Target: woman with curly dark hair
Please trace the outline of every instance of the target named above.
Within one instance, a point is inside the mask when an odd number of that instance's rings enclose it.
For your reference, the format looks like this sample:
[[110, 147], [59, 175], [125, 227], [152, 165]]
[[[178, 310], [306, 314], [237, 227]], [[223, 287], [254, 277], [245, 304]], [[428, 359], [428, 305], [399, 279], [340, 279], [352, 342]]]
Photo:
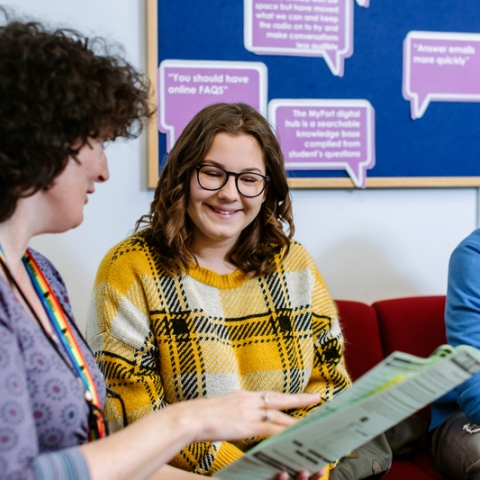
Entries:
[[[0, 27], [0, 478], [5, 479], [101, 479], [190, 478], [189, 474], [162, 465], [186, 444], [190, 442], [275, 434], [294, 421], [278, 409], [299, 407], [316, 401], [317, 396], [289, 396], [271, 392], [268, 405], [260, 392], [239, 392], [225, 397], [180, 403], [168, 409], [163, 409], [108, 437], [102, 411], [106, 393], [105, 383], [92, 355], [74, 323], [66, 289], [58, 272], [46, 258], [28, 247], [29, 240], [37, 234], [63, 232], [80, 224], [83, 219], [83, 208], [96, 183], [106, 181], [109, 175], [103, 143], [118, 137], [136, 137], [142, 129], [142, 121], [151, 115], [148, 97], [148, 86], [143, 76], [124, 60], [111, 54], [102, 39], [88, 39], [73, 30], [48, 31], [40, 23], [11, 21]], [[120, 409], [123, 402], [116, 392], [109, 391]]]
[[[100, 266], [95, 287], [95, 316], [89, 319], [87, 337], [109, 385], [120, 393], [125, 402], [128, 418], [135, 420], [157, 409], [192, 398], [211, 397], [238, 390], [270, 390], [286, 393], [310, 392], [320, 395], [320, 402], [328, 401], [350, 384], [343, 359], [343, 341], [334, 304], [312, 259], [305, 249], [292, 239], [294, 229], [291, 205], [282, 152], [273, 132], [265, 118], [249, 105], [220, 103], [206, 107], [195, 116], [183, 131], [169, 155], [158, 182], [150, 212], [138, 224], [147, 226], [109, 251]], [[252, 438], [233, 443], [195, 442], [184, 449], [172, 460], [171, 465], [196, 473], [210, 475], [239, 457], [259, 440]], [[122, 423], [117, 411], [110, 409], [112, 426]], [[291, 410], [292, 417], [302, 417], [311, 407]]]

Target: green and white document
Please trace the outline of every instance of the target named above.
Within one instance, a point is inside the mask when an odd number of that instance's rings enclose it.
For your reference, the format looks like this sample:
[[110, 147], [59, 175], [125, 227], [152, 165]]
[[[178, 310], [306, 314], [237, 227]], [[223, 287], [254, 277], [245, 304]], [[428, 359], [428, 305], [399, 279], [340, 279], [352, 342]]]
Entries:
[[480, 351], [470, 346], [462, 345], [455, 348], [444, 344], [426, 359], [399, 352], [393, 353], [359, 379], [349, 388], [339, 394], [331, 401], [320, 406], [293, 426], [281, 433], [263, 441], [247, 452], [245, 456], [217, 472], [214, 476], [226, 480], [268, 479], [281, 471], [287, 471], [293, 478], [302, 468], [314, 472], [331, 463], [388, 429], [465, 381], [480, 370]]

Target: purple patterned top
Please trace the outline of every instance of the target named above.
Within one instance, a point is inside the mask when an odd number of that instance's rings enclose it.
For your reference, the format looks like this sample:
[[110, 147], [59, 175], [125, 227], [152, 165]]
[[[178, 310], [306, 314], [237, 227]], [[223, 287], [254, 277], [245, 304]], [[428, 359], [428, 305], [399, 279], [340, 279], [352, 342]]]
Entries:
[[[83, 389], [72, 372], [52, 347], [42, 331], [25, 311], [7, 282], [0, 276], [0, 478], [5, 480], [50, 479], [89, 479], [89, 472], [85, 461], [77, 446], [88, 441], [88, 407], [83, 396]], [[66, 312], [73, 317], [65, 286], [58, 272], [48, 260], [37, 252], [31, 252]], [[105, 383], [93, 357], [83, 342], [79, 341], [103, 403], [105, 396]]]

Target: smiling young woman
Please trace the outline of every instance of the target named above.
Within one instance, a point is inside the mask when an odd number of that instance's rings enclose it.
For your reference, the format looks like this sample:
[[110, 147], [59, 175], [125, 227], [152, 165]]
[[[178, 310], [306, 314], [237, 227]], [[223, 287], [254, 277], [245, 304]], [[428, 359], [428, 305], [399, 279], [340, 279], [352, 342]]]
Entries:
[[[198, 264], [221, 274], [234, 272], [237, 268], [229, 259], [229, 255], [234, 248], [243, 230], [255, 220], [265, 199], [265, 165], [262, 152], [255, 138], [249, 135], [232, 136], [226, 133], [218, 133], [214, 138], [210, 149], [202, 162], [191, 172], [190, 183], [190, 193], [187, 208], [187, 214], [193, 225], [191, 249]], [[226, 171], [235, 169], [244, 175], [235, 177]], [[250, 197], [240, 193], [242, 189], [250, 194], [250, 189], [254, 189]]]
[[[150, 412], [194, 398], [211, 397], [238, 390], [316, 393], [322, 404], [350, 385], [343, 358], [343, 340], [334, 304], [312, 258], [304, 248], [292, 239], [294, 228], [288, 185], [280, 146], [266, 119], [249, 105], [220, 103], [206, 107], [191, 120], [175, 144], [161, 173], [149, 214], [139, 220], [137, 233], [111, 249], [104, 258], [97, 274], [92, 313], [87, 330], [88, 339], [110, 387], [118, 391], [124, 400], [129, 421], [136, 421]], [[246, 438], [236, 442], [196, 442], [179, 451], [170, 464], [198, 474], [209, 475], [236, 459], [261, 439]], [[112, 401], [108, 416], [115, 428], [123, 426], [120, 411]], [[290, 415], [298, 418], [310, 411], [311, 407], [290, 410]]]

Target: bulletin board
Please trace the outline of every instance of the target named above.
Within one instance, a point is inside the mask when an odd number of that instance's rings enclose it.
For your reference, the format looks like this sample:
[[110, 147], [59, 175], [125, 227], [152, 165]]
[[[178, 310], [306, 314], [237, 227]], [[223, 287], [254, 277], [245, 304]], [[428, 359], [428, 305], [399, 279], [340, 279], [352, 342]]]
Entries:
[[[287, 161], [292, 161], [287, 171], [291, 188], [317, 188], [480, 187], [480, 0], [147, 0], [148, 72], [155, 89], [158, 118], [149, 124], [149, 187], [155, 187], [159, 171], [173, 141], [174, 122], [164, 110], [170, 100], [175, 114], [189, 108], [189, 87], [208, 96], [210, 103], [231, 100], [222, 94], [227, 91], [249, 96], [248, 87], [256, 86], [260, 92], [253, 102], [275, 127]], [[356, 170], [364, 174], [363, 185], [351, 172]], [[200, 73], [196, 78], [188, 69], [193, 65]], [[316, 145], [316, 152], [307, 149], [306, 145]], [[359, 155], [347, 161], [342, 155]], [[180, 78], [190, 78], [190, 83], [181, 83]], [[362, 149], [355, 152], [354, 146], [362, 144]], [[316, 168], [322, 160], [327, 167]], [[188, 73], [182, 77], [177, 67]], [[347, 130], [356, 123], [359, 128]], [[339, 124], [343, 130], [330, 127]], [[225, 90], [226, 79], [231, 82]], [[194, 86], [193, 78], [200, 79]]]

